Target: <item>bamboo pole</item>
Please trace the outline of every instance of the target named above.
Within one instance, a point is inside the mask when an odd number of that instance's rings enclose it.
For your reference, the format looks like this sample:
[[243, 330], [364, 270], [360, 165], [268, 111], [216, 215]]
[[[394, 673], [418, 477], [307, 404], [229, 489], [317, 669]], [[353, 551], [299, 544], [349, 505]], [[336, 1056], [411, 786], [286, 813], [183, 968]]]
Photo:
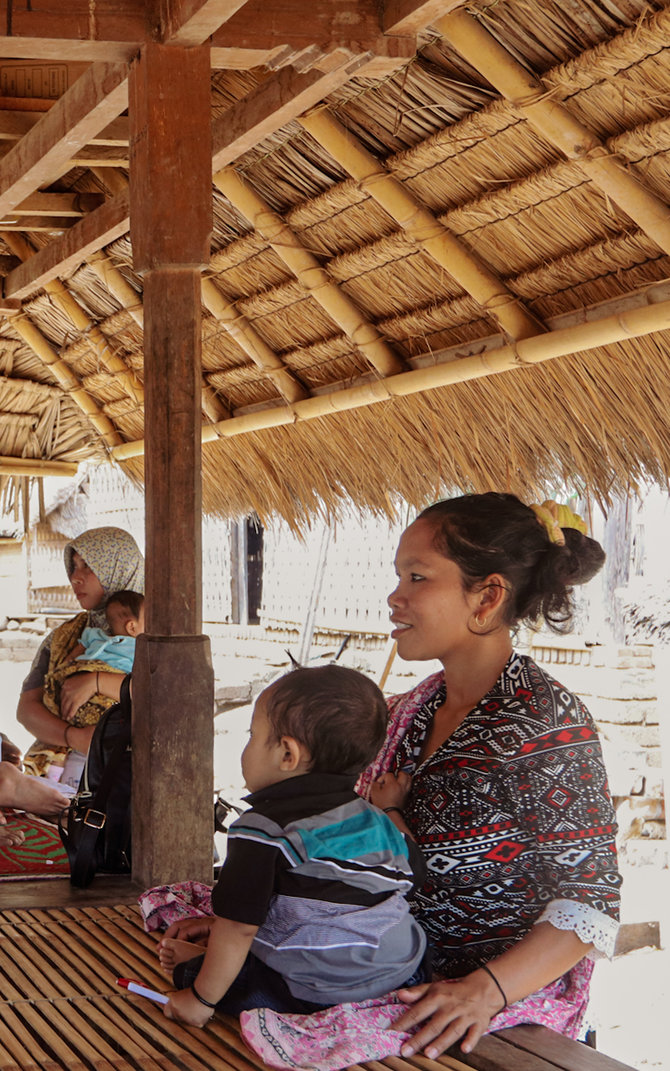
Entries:
[[402, 362], [356, 305], [335, 283], [314, 255], [306, 249], [296, 234], [242, 178], [233, 168], [225, 168], [214, 175], [214, 184], [249, 221], [257, 232], [266, 240], [302, 285], [360, 350], [375, 369], [383, 376], [402, 370]]
[[[143, 406], [144, 396], [143, 387], [133, 372], [110, 346], [109, 342], [98, 326], [93, 322], [77, 300], [58, 278], [44, 284], [44, 289], [50, 296], [54, 303], [64, 312], [75, 328], [85, 334], [89, 343], [101, 362], [110, 374], [119, 380], [126, 392], [138, 407]], [[14, 254], [24, 261], [30, 259], [36, 252], [32, 245], [22, 236], [14, 233], [3, 232], [3, 239]]]
[[[561, 328], [475, 355], [401, 373], [371, 382], [316, 396], [295, 403], [292, 407], [265, 409], [235, 417], [209, 428], [203, 428], [203, 443], [269, 428], [297, 423], [389, 400], [395, 397], [403, 397], [524, 367], [581, 351], [585, 351], [670, 328], [670, 300], [661, 303], [647, 305], [565, 328]], [[116, 460], [123, 461], [143, 454], [144, 444], [140, 441], [113, 448], [112, 455]], [[438, 351], [433, 357], [438, 363], [441, 355]]]
[[569, 111], [565, 105], [553, 99], [542, 81], [527, 71], [488, 31], [476, 18], [460, 8], [433, 23], [437, 31], [489, 81], [536, 130], [568, 158], [576, 162], [593, 183], [615, 202], [666, 253], [670, 252], [670, 206], [640, 182], [628, 168], [628, 163], [620, 161], [596, 135]]
[[425, 205], [350, 134], [326, 108], [318, 108], [297, 120], [300, 124], [412, 238], [484, 308], [492, 314], [511, 338], [518, 339], [534, 336], [545, 329], [544, 325], [484, 262], [445, 226]]
[[308, 392], [290, 371], [243, 314], [239, 313], [234, 304], [226, 299], [212, 280], [208, 278], [202, 278], [202, 298], [206, 307], [250, 358], [273, 382], [287, 402], [293, 402], [308, 396]]
[[24, 311], [16, 313], [6, 313], [14, 330], [29, 346], [35, 354], [50, 370], [52, 374], [64, 391], [88, 418], [107, 446], [116, 446], [124, 441], [112, 423], [100, 408], [90, 394], [82, 387], [81, 383], [67, 363], [62, 360], [39, 329], [29, 318]]
[[[27, 477], [35, 477], [54, 476], [67, 477], [76, 475], [78, 468], [78, 463], [49, 460], [44, 460], [29, 458], [18, 458], [6, 456], [0, 456], [0, 475], [4, 476]], [[42, 490], [40, 497], [40, 517], [42, 520], [44, 502]]]

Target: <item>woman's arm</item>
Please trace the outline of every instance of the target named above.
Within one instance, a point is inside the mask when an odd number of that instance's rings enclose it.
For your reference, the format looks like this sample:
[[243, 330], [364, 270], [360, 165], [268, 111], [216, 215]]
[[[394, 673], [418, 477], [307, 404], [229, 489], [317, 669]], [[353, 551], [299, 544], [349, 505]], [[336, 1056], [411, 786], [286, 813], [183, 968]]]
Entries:
[[[505, 1005], [499, 988], [485, 970], [478, 969], [460, 979], [434, 982], [398, 992], [401, 1000], [412, 1005], [393, 1025], [393, 1029], [406, 1030], [423, 1023], [422, 1028], [402, 1047], [402, 1055], [408, 1056], [421, 1050], [432, 1060], [462, 1037], [461, 1051], [470, 1052], [487, 1028], [491, 1020]], [[494, 974], [510, 1005], [537, 991], [566, 972], [584, 957], [592, 946], [581, 941], [573, 931], [557, 929], [549, 923], [538, 923], [523, 939], [487, 965]]]
[[65, 745], [64, 734], [66, 724], [58, 717], [47, 710], [42, 701], [43, 686], [24, 690], [19, 699], [17, 710], [17, 720], [37, 739], [50, 746], [61, 746]]
[[93, 671], [74, 674], [66, 679], [62, 684], [60, 705], [62, 718], [68, 722], [72, 721], [80, 707], [97, 694], [101, 694], [117, 700], [120, 698], [120, 690], [125, 674], [111, 671]]
[[[203, 963], [194, 984], [200, 997], [213, 1004], [221, 1000], [241, 970], [259, 927], [222, 918], [216, 918], [210, 932]], [[213, 1009], [199, 1001], [190, 988], [172, 993], [169, 1002], [164, 1009], [165, 1016], [193, 1026], [203, 1027], [213, 1015]]]

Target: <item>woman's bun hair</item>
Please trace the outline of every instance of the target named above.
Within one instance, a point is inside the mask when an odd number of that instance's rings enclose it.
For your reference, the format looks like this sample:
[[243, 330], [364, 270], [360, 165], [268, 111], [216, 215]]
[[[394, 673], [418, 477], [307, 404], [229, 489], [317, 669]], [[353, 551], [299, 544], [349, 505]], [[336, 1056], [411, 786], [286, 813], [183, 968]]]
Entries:
[[505, 623], [512, 627], [520, 623], [535, 624], [543, 619], [554, 632], [565, 632], [570, 629], [574, 611], [572, 588], [593, 578], [605, 562], [605, 554], [599, 543], [575, 529], [562, 529], [566, 545], [553, 542], [533, 511], [513, 494], [490, 492], [463, 496], [438, 502], [423, 511], [417, 519], [429, 521], [435, 528], [435, 548], [460, 567], [466, 590], [473, 590], [490, 574], [498, 573], [504, 578], [510, 592], [505, 602]]

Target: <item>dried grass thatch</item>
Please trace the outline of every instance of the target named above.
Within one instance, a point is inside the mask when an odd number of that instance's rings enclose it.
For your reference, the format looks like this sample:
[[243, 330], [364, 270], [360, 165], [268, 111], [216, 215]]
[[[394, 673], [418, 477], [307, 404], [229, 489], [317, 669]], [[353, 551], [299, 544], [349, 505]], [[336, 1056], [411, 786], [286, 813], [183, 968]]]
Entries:
[[[575, 0], [571, 3], [472, 0], [466, 11], [527, 72], [541, 81], [549, 100], [598, 143], [604, 182], [580, 159], [569, 159], [531, 114], [507, 101], [450, 42], [447, 18], [402, 69], [384, 79], [354, 78], [324, 102], [333, 117], [422, 210], [435, 230], [423, 236], [382, 198], [378, 179], [361, 181], [345, 151], [341, 157], [318, 137], [318, 125], [293, 121], [235, 161], [234, 168], [270, 211], [280, 214], [299, 250], [314, 260], [361, 318], [355, 329], [324, 300], [323, 282], [312, 288], [287, 260], [287, 229], [279, 241], [255, 229], [235, 199], [214, 189], [215, 229], [211, 263], [205, 275], [202, 370], [206, 425], [218, 429], [203, 447], [204, 508], [232, 516], [254, 511], [264, 520], [277, 513], [298, 527], [316, 514], [336, 516], [344, 499], [393, 517], [399, 495], [417, 506], [449, 489], [508, 488], [528, 497], [543, 496], [561, 483], [576, 485], [605, 502], [614, 492], [670, 478], [669, 319], [662, 317], [640, 336], [594, 339], [548, 361], [397, 397], [371, 390], [369, 404], [341, 409], [345, 389], [386, 379], [370, 354], [387, 352], [397, 372], [456, 362], [511, 341], [503, 305], [539, 333], [572, 329], [600, 312], [589, 307], [609, 302], [602, 315], [616, 315], [626, 296], [670, 279], [670, 242], [666, 241], [670, 176], [670, 7], [660, 0]], [[105, 250], [107, 277], [97, 263], [83, 264], [66, 283], [99, 336], [76, 325], [51, 291], [37, 293], [22, 311], [46, 344], [41, 358], [31, 350], [11, 317], [0, 325], [0, 455], [68, 459], [94, 455], [144, 436], [142, 398], [131, 384], [142, 380], [142, 282], [132, 268], [132, 249], [126, 236]], [[212, 81], [213, 117], [220, 118], [270, 75], [260, 70], [215, 72]], [[288, 421], [227, 437], [225, 420], [266, 411]], [[102, 189], [114, 168], [72, 171], [63, 183], [79, 190]], [[486, 269], [499, 291], [487, 301], [463, 279]], [[312, 419], [293, 420], [304, 398], [330, 397]], [[441, 261], [431, 243], [436, 233], [448, 235], [457, 252]], [[142, 459], [131, 451], [120, 459], [132, 478], [142, 480]], [[645, 203], [657, 206], [659, 227], [645, 225]], [[669, 293], [639, 299], [648, 305], [670, 300]], [[34, 246], [49, 239], [31, 234]]]

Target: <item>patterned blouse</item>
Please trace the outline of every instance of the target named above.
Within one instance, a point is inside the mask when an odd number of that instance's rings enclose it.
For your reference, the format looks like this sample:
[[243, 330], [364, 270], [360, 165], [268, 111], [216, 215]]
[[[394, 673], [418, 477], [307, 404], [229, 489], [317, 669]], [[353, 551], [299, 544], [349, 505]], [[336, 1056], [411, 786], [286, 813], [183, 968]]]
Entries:
[[[429, 876], [423, 887], [414, 894], [412, 909], [432, 942], [435, 969], [448, 978], [461, 976], [501, 954], [540, 920], [571, 930], [601, 953], [612, 953], [617, 926], [620, 878], [617, 869], [615, 842], [616, 826], [596, 729], [584, 705], [527, 657], [513, 653], [494, 687], [474, 708], [446, 742], [421, 764], [418, 759], [435, 711], [446, 699], [442, 673], [419, 685], [422, 701], [409, 718], [408, 702], [391, 703], [392, 754], [387, 750], [381, 768], [407, 771], [414, 779], [405, 807], [405, 820], [425, 854]], [[368, 773], [367, 782], [382, 773], [379, 765]]]

